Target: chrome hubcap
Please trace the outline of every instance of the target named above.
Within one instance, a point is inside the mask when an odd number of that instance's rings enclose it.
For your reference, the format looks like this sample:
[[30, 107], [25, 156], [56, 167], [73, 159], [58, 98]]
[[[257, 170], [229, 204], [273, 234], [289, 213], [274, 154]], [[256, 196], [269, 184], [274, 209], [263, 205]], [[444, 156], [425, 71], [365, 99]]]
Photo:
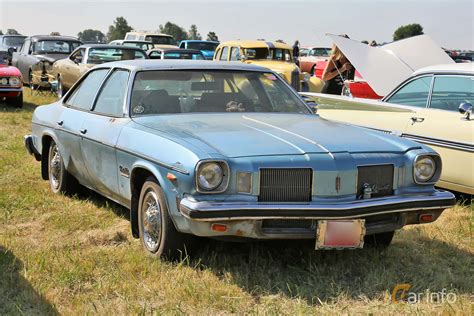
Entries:
[[161, 238], [162, 223], [161, 214], [161, 208], [157, 197], [155, 192], [151, 191], [146, 193], [143, 201], [142, 210], [142, 219], [143, 237], [145, 245], [149, 251], [156, 251], [159, 245]]
[[53, 145], [53, 147], [52, 152], [51, 150], [52, 156], [50, 162], [50, 177], [51, 183], [53, 187], [55, 190], [59, 188], [60, 183], [61, 163], [61, 158], [60, 154], [56, 145]]

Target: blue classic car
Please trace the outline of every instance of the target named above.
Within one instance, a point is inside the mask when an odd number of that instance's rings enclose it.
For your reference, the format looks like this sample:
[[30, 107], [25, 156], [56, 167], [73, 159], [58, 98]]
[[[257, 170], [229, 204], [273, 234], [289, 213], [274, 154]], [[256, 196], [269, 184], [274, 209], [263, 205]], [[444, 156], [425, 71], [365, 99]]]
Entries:
[[216, 49], [219, 44], [220, 43], [215, 41], [193, 40], [184, 40], [180, 42], [179, 47], [181, 49], [189, 49], [200, 50], [203, 54], [206, 60], [212, 60], [214, 56], [214, 53]]
[[326, 120], [316, 116], [295, 91], [276, 74], [265, 68], [239, 63], [224, 63], [200, 61], [168, 61], [137, 60], [109, 63], [96, 66], [80, 79], [62, 99], [55, 103], [36, 108], [32, 121], [32, 135], [25, 136], [26, 149], [41, 162], [41, 174], [55, 193], [73, 193], [81, 184], [130, 209], [132, 236], [141, 238], [145, 251], [161, 256], [176, 256], [183, 247], [192, 250], [193, 236], [266, 239], [316, 239], [316, 249], [361, 248], [364, 242], [384, 246], [390, 244], [394, 231], [406, 225], [433, 222], [446, 209], [455, 203], [452, 193], [435, 190], [433, 186], [441, 173], [441, 161], [437, 153], [423, 145], [388, 134]]

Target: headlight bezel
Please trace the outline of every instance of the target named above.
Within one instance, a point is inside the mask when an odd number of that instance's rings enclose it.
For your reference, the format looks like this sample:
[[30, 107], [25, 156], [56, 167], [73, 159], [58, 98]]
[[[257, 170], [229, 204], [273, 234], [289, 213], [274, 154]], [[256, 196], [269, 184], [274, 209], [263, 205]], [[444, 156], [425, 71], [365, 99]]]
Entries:
[[[221, 193], [226, 191], [228, 187], [230, 170], [227, 161], [223, 160], [215, 159], [205, 159], [207, 160], [202, 160], [197, 163], [195, 169], [195, 185], [197, 192], [207, 194], [216, 194]], [[207, 164], [212, 164], [210, 163], [215, 163], [221, 168], [222, 172], [222, 179], [219, 185], [211, 190], [201, 186], [199, 178], [200, 174], [200, 170]]]
[[[8, 84], [11, 86], [16, 87], [21, 85], [21, 79], [19, 77], [13, 76], [8, 79]], [[15, 84], [12, 83], [12, 80], [17, 80], [17, 83]]]
[[[438, 154], [430, 153], [424, 153], [422, 154], [418, 154], [415, 158], [413, 162], [413, 169], [412, 171], [413, 175], [413, 179], [416, 184], [425, 185], [430, 185], [434, 184], [439, 180], [441, 173], [442, 168], [442, 164], [440, 156]], [[434, 171], [431, 177], [424, 181], [418, 178], [417, 177], [417, 169], [416, 167], [418, 162], [426, 158], [428, 158], [432, 160], [434, 165]]]

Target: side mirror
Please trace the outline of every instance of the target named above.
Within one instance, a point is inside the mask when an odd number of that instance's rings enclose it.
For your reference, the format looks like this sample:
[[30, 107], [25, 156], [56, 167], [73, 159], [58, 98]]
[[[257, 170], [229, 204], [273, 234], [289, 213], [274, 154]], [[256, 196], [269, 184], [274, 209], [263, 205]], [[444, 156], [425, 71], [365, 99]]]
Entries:
[[9, 47], [8, 50], [8, 55], [11, 56], [12, 56], [14, 52], [17, 52], [17, 48], [15, 47]]
[[460, 114], [465, 115], [466, 120], [470, 120], [470, 116], [472, 113], [472, 104], [467, 102], [463, 103], [461, 103], [458, 109]]

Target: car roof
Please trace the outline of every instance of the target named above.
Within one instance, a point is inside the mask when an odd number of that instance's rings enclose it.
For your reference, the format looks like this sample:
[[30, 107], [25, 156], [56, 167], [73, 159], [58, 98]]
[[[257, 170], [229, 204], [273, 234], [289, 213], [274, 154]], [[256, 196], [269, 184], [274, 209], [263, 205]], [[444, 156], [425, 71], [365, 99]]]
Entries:
[[229, 70], [248, 71], [269, 72], [273, 72], [270, 70], [260, 66], [238, 62], [222, 62], [216, 61], [194, 60], [157, 60], [149, 59], [143, 60], [131, 60], [112, 62], [107, 63], [96, 66], [95, 68], [114, 67], [128, 69], [132, 71], [155, 70], [177, 70], [182, 69], [205, 70]]
[[11, 35], [13, 34], [3, 34], [1, 35], [0, 36], [1, 37], [19, 37], [26, 38], [27, 36], [19, 34]]
[[235, 41], [231, 41], [221, 42], [220, 46], [238, 46], [244, 48], [269, 48], [292, 49], [288, 44], [277, 42], [268, 41], [256, 40], [233, 40]]
[[180, 42], [195, 43], [212, 43], [219, 44], [219, 41], [215, 41], [199, 40], [183, 40]]
[[156, 51], [167, 53], [171, 52], [186, 53], [193, 53], [202, 54], [200, 50], [192, 49], [188, 49], [170, 48], [157, 48], [149, 50], [149, 52]]
[[138, 43], [149, 44], [153, 44], [153, 43], [148, 41], [132, 40], [121, 40], [122, 43]]
[[443, 64], [430, 66], [422, 68], [414, 72], [413, 75], [416, 75], [428, 73], [455, 73], [470, 74], [474, 74], [474, 64], [472, 63], [459, 63], [457, 64]]
[[130, 46], [126, 46], [106, 44], [84, 44], [79, 47], [81, 48], [94, 48], [105, 49], [109, 48], [114, 49], [126, 49], [137, 50], [141, 50], [141, 49], [136, 47]]
[[80, 42], [80, 41], [77, 37], [69, 36], [64, 36], [46, 35], [33, 35], [35, 36], [30, 36], [30, 39], [33, 41], [50, 40], [69, 41], [75, 41]]
[[146, 32], [138, 31], [133, 31], [125, 33], [128, 34], [134, 34], [150, 36], [158, 36], [169, 37], [173, 37], [172, 35], [161, 33]]

